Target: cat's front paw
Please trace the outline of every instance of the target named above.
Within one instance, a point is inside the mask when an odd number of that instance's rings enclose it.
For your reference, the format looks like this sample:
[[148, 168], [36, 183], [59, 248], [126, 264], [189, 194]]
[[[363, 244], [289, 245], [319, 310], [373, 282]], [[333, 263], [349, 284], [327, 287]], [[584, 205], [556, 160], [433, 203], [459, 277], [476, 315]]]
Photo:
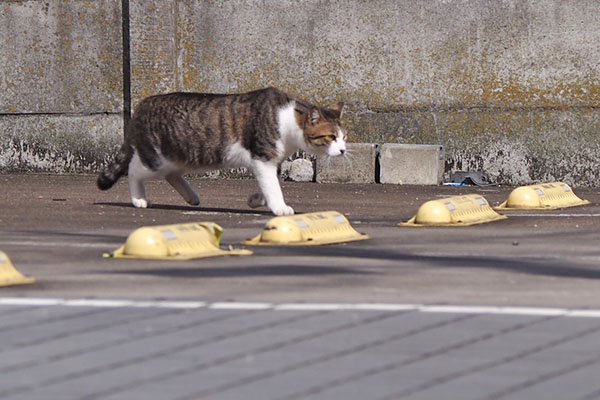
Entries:
[[271, 208], [271, 211], [274, 215], [279, 216], [285, 216], [294, 215], [294, 209], [284, 204], [283, 206]]
[[148, 200], [144, 198], [132, 198], [132, 203], [134, 207], [139, 208], [147, 208], [151, 207], [151, 202]]

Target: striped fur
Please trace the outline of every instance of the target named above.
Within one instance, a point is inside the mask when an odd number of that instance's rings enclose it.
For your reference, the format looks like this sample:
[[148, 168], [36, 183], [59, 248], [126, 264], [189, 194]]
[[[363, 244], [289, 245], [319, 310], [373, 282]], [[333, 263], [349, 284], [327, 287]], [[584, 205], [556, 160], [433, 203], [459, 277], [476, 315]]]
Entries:
[[98, 187], [103, 190], [110, 188], [120, 177], [128, 173], [133, 204], [138, 207], [148, 207], [143, 180], [164, 176], [190, 204], [198, 204], [198, 197], [181, 177], [186, 171], [216, 169], [226, 166], [243, 166], [252, 169], [259, 183], [267, 206], [276, 214], [290, 214], [294, 211], [285, 205], [278, 181], [274, 182], [273, 173], [284, 159], [295, 151], [303, 150], [320, 155], [339, 155], [345, 152], [345, 133], [340, 123], [343, 106], [342, 102], [332, 109], [314, 106], [304, 101], [292, 97], [274, 88], [268, 88], [247, 93], [232, 94], [174, 93], [149, 97], [143, 100], [136, 108], [123, 144], [115, 159], [98, 177]]

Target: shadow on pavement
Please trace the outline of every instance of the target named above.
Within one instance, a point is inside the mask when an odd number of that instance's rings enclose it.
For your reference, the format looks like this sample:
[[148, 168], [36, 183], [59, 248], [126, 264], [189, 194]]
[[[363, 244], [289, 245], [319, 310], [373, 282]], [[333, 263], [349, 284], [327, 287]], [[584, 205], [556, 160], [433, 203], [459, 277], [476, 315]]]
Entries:
[[299, 255], [309, 255], [323, 257], [344, 257], [366, 259], [409, 261], [416, 262], [426, 267], [463, 268], [504, 270], [526, 274], [573, 278], [600, 279], [600, 269], [592, 269], [566, 265], [556, 260], [550, 261], [544, 258], [535, 259], [482, 257], [478, 256], [435, 256], [407, 254], [389, 250], [343, 247], [336, 247], [302, 248], [298, 247], [290, 250]]
[[101, 273], [119, 274], [150, 275], [163, 277], [186, 278], [210, 278], [233, 277], [256, 276], [297, 276], [320, 275], [342, 275], [340, 274], [355, 275], [372, 274], [373, 272], [362, 270], [336, 267], [293, 265], [283, 265], [279, 266], [252, 266], [232, 267], [188, 268], [153, 268], [111, 271]]
[[[270, 211], [262, 210], [256, 210], [252, 209], [248, 210], [240, 209], [216, 208], [211, 208], [192, 206], [186, 206], [162, 204], [152, 204], [152, 206], [144, 210], [150, 210], [154, 209], [163, 210], [189, 211], [204, 212], [230, 213], [237, 214], [260, 215], [267, 215], [274, 216]], [[95, 202], [93, 205], [117, 207], [134, 208], [131, 203], [115, 202]]]

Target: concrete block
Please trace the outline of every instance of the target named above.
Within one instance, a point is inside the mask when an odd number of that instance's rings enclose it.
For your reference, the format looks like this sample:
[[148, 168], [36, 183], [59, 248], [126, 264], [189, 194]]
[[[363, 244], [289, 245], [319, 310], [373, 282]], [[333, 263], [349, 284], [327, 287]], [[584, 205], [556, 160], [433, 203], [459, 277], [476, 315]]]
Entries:
[[123, 87], [122, 64], [122, 29], [121, 2], [112, 0], [81, 1], [45, 1], [1, 1], [0, 13], [0, 114], [35, 113], [113, 113], [122, 111]]
[[317, 164], [316, 181], [320, 183], [375, 183], [375, 176], [377, 153], [377, 145], [369, 143], [347, 143], [347, 153], [343, 156], [326, 158], [317, 160]]
[[314, 172], [313, 163], [309, 160], [300, 158], [291, 162], [288, 177], [291, 181], [298, 182], [313, 182]]
[[380, 169], [380, 183], [403, 184], [434, 185], [441, 184], [444, 170], [444, 155], [443, 146], [439, 145], [392, 144], [386, 143], [381, 146], [379, 157]]

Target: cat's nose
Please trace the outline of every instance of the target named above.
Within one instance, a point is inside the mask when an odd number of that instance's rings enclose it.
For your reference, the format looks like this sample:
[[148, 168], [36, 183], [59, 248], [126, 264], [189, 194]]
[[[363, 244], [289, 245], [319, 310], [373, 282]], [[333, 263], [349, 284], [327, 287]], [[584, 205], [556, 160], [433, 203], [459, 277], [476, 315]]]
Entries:
[[345, 153], [345, 149], [340, 149], [340, 155], [343, 155]]

